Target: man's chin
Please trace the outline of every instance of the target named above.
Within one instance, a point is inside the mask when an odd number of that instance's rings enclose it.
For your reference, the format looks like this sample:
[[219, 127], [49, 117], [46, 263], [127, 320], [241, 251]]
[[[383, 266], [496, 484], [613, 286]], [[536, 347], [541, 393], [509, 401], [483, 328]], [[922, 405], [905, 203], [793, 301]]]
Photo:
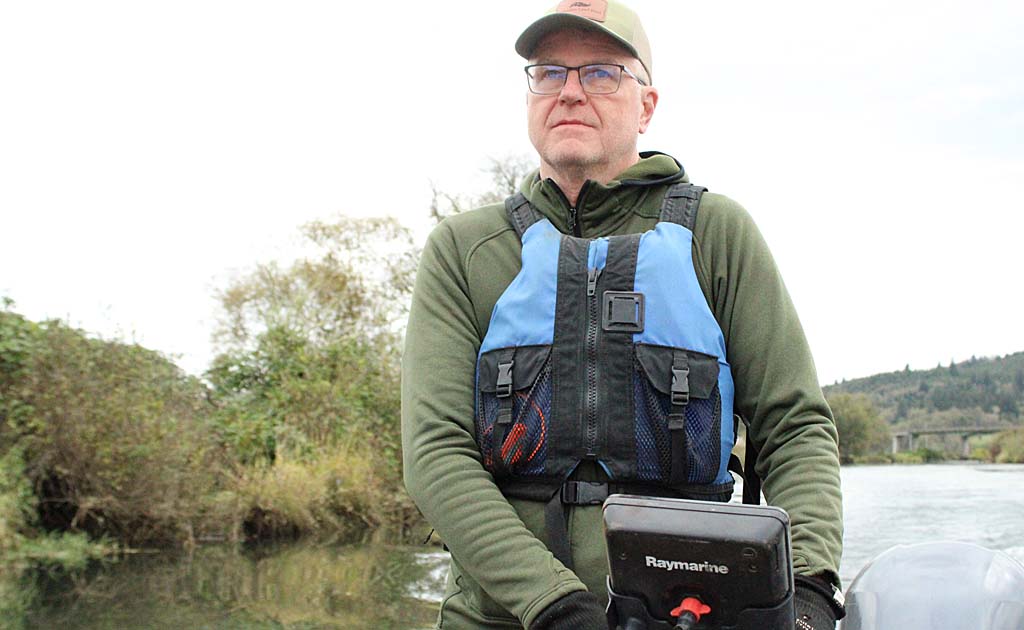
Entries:
[[600, 156], [592, 153], [579, 151], [560, 151], [548, 156], [545, 161], [554, 168], [560, 171], [585, 171], [601, 163]]

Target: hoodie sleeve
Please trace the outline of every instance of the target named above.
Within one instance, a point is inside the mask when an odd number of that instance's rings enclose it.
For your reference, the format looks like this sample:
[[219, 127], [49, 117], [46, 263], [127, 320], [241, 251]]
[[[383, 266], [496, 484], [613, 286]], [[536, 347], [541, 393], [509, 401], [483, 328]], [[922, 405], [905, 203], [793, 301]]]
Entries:
[[483, 468], [474, 437], [473, 420], [475, 368], [480, 336], [467, 280], [467, 265], [448, 222], [439, 225], [429, 238], [422, 257], [413, 294], [402, 367], [402, 434], [405, 484], [413, 500], [450, 549], [453, 556], [493, 599], [527, 625], [547, 606], [568, 593], [586, 588], [580, 580], [553, 557], [550, 551], [527, 528], [494, 483], [492, 476]]
[[763, 481], [763, 491], [768, 503], [785, 509], [791, 518], [794, 570], [800, 574], [823, 574], [838, 586], [838, 568], [842, 547], [842, 507], [835, 422], [820, 387], [811, 353], [793, 304], [764, 239], [746, 211], [731, 199], [711, 193], [704, 195], [695, 228], [698, 275], [725, 336], [728, 356], [736, 385], [735, 407], [749, 424], [748, 438], [759, 450], [755, 468]]

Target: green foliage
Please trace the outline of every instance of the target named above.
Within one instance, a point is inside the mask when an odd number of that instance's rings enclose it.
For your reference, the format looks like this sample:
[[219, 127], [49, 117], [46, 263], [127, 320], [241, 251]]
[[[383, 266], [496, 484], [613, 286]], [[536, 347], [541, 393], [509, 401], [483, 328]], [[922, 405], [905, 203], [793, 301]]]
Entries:
[[186, 525], [200, 517], [193, 498], [194, 488], [214, 486], [217, 454], [206, 437], [208, 405], [203, 385], [157, 353], [134, 345], [89, 338], [81, 332], [55, 321], [29, 326], [5, 313], [5, 330], [30, 331], [20, 349], [11, 352], [9, 342], [5, 365], [17, 364], [4, 388], [6, 447], [9, 453], [20, 453], [24, 461], [24, 473], [39, 504], [40, 527], [110, 534], [130, 544], [177, 540], [188, 537]]
[[948, 459], [947, 455], [943, 452], [926, 448], [919, 448], [912, 451], [906, 451], [898, 453], [892, 455], [893, 462], [899, 464], [912, 464], [939, 463]]
[[999, 463], [1024, 463], [1024, 428], [1018, 429], [1010, 430], [997, 434], [989, 447], [990, 460]]
[[[399, 332], [414, 277], [416, 256], [409, 233], [392, 220], [342, 219], [333, 223], [317, 222], [301, 228], [315, 254], [286, 266], [268, 264], [239, 279], [220, 294], [224, 316], [217, 334], [222, 350], [207, 373], [219, 439], [245, 468], [238, 469], [231, 490], [247, 516], [247, 527], [268, 536], [346, 529], [351, 524], [375, 527], [412, 518], [416, 511], [401, 489]], [[338, 453], [345, 453], [345, 465], [339, 464]]]
[[888, 427], [881, 418], [870, 398], [862, 394], [837, 393], [829, 396], [828, 401], [835, 419], [839, 438], [839, 451], [841, 460], [845, 463], [853, 462], [855, 458], [864, 456], [870, 453], [881, 452], [888, 447], [890, 437]]
[[268, 263], [228, 287], [221, 295], [224, 316], [219, 333], [221, 351], [207, 375], [208, 383], [187, 375], [161, 355], [132, 344], [96, 339], [55, 320], [36, 324], [11, 311], [10, 300], [0, 310], [0, 550], [7, 561], [75, 564], [109, 551], [107, 543], [92, 543], [82, 534], [110, 538], [128, 546], [186, 544], [208, 537], [227, 539], [309, 533], [343, 535], [384, 527], [401, 534], [416, 512], [401, 490], [398, 362], [401, 325], [414, 275], [416, 254], [407, 231], [390, 219], [314, 222], [301, 228], [315, 254], [284, 268]]
[[218, 294], [223, 313], [214, 337], [223, 353], [234, 354], [256, 351], [262, 334], [275, 329], [283, 330], [314, 345], [323, 346], [340, 339], [357, 339], [380, 347], [385, 352], [398, 352], [399, 333], [406, 313], [418, 256], [409, 231], [392, 219], [357, 219], [341, 217], [332, 222], [317, 221], [302, 226], [301, 233], [312, 254], [283, 268], [274, 262], [257, 265], [254, 271], [236, 280]]
[[853, 458], [853, 463], [866, 465], [879, 464], [889, 464], [893, 462], [892, 456], [888, 454], [875, 453]]
[[5, 556], [23, 544], [25, 534], [34, 523], [35, 518], [36, 500], [30, 483], [24, 473], [24, 459], [20, 448], [12, 445], [0, 458], [0, 557]]
[[[909, 370], [909, 366], [902, 370], [843, 382], [825, 388], [827, 397], [839, 393], [866, 394], [871, 397], [884, 420], [901, 428], [924, 428], [942, 426], [1013, 426], [1022, 423], [1021, 411], [1024, 406], [1024, 352], [993, 358], [972, 358], [965, 362], [942, 365], [930, 370]], [[955, 451], [957, 438], [950, 438], [944, 442], [935, 438], [945, 448]]]
[[396, 364], [392, 355], [382, 354], [380, 348], [356, 339], [343, 338], [317, 344], [294, 331], [274, 327], [259, 335], [253, 351], [219, 355], [207, 376], [213, 388], [213, 398], [218, 402], [217, 425], [224, 439], [243, 462], [272, 461], [279, 450], [301, 457], [346, 440], [358, 438], [385, 458], [388, 463], [397, 466], [399, 442], [397, 419], [399, 411], [399, 385]]
[[299, 260], [286, 268], [264, 264], [220, 293], [224, 316], [218, 335], [224, 346], [207, 375], [218, 407], [217, 422], [222, 436], [243, 462], [273, 461], [279, 450], [298, 458], [343, 442], [357, 441], [380, 456], [383, 476], [399, 480], [399, 423], [398, 336], [395, 325], [404, 314], [415, 271], [410, 233], [393, 221], [341, 219], [334, 223], [316, 222], [303, 227], [303, 233], [318, 252], [316, 257]]
[[16, 440], [15, 430], [26, 423], [31, 415], [32, 409], [26, 402], [18, 399], [14, 394], [13, 388], [24, 376], [33, 350], [40, 336], [40, 327], [10, 310], [14, 303], [4, 297], [0, 311], [0, 449], [4, 449]]
[[979, 461], [989, 461], [991, 456], [990, 448], [986, 447], [973, 447], [970, 452], [968, 459]]
[[[26, 374], [43, 334], [42, 328], [7, 310], [12, 304], [5, 299], [5, 310], [0, 312], [0, 419], [4, 420], [0, 426], [0, 565], [16, 572], [29, 565], [52, 565], [83, 567], [87, 561], [108, 556], [117, 549], [107, 542], [92, 542], [84, 534], [67, 532], [40, 534], [38, 530], [38, 500], [27, 472], [25, 451], [27, 440], [19, 439], [21, 432], [35, 424], [32, 417], [34, 407], [18, 399], [20, 381]], [[0, 612], [22, 600], [7, 593], [0, 593]]]

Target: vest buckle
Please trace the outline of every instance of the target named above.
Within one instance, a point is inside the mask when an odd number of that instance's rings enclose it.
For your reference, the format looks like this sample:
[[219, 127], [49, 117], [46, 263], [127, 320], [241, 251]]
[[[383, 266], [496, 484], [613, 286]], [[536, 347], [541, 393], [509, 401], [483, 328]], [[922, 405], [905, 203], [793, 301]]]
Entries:
[[512, 392], [513, 381], [512, 376], [512, 369], [514, 364], [514, 360], [510, 360], [506, 362], [499, 362], [498, 367], [498, 373], [496, 383], [496, 396], [499, 398], [505, 398], [510, 396]]
[[568, 505], [602, 505], [609, 495], [609, 491], [608, 484], [603, 482], [567, 481], [562, 486], [560, 491], [562, 503]]
[[672, 368], [671, 401], [672, 405], [686, 406], [689, 401], [689, 385], [688, 380], [689, 368], [685, 366], [678, 367], [674, 366]]

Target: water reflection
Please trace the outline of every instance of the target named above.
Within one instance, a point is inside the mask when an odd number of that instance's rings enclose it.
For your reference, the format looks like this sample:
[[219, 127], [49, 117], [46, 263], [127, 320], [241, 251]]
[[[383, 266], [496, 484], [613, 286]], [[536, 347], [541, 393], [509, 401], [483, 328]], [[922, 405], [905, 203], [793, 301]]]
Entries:
[[201, 548], [189, 557], [136, 556], [107, 567], [96, 568], [79, 575], [38, 573], [0, 577], [0, 608], [4, 628], [210, 628], [245, 629], [388, 628], [431, 628], [445, 575], [445, 554], [423, 553], [423, 548], [378, 546], [326, 547], [302, 543], [264, 547], [247, 551], [224, 547]]
[[[13, 576], [0, 566], [0, 628], [80, 628], [88, 630], [134, 628], [266, 629], [371, 628], [402, 630], [431, 628], [447, 573], [447, 554], [426, 546], [400, 547], [373, 544], [338, 546], [293, 543], [245, 550], [232, 547], [204, 547], [189, 556], [136, 556], [78, 574], [34, 572]], [[943, 465], [854, 467], [842, 469], [846, 520], [845, 551], [841, 573], [847, 585], [870, 558], [895, 545], [934, 540], [971, 542], [1002, 551], [1024, 561], [1024, 466], [983, 466], [964, 464]]]

